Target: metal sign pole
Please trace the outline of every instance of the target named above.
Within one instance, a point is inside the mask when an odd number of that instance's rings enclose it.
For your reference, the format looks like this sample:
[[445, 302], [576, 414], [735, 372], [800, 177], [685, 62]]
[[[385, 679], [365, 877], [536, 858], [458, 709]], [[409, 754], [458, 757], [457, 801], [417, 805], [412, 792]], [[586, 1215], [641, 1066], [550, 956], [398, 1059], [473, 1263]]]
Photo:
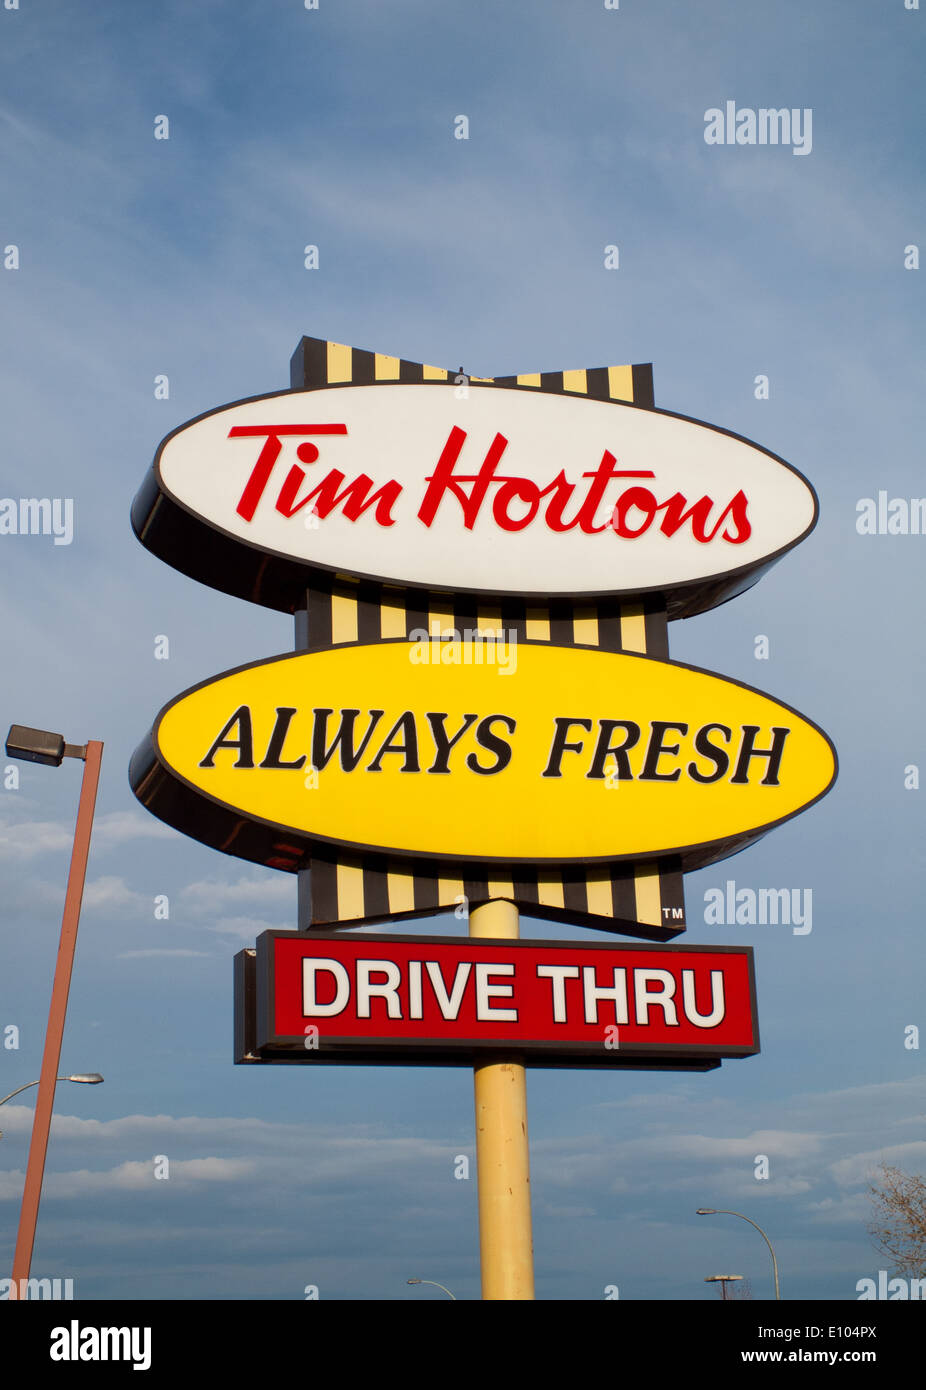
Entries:
[[29, 1279], [60, 1057], [86, 871], [103, 747], [103, 742], [90, 740], [86, 745], [79, 803], [46, 1036], [12, 1271], [11, 1299], [17, 1297], [22, 1282]]
[[[474, 1067], [477, 1172], [482, 1282], [483, 1300], [534, 1300], [534, 1285], [525, 1066], [510, 1060], [488, 1062]], [[519, 912], [514, 902], [498, 899], [471, 910], [468, 929], [471, 938], [517, 939], [519, 935]]]

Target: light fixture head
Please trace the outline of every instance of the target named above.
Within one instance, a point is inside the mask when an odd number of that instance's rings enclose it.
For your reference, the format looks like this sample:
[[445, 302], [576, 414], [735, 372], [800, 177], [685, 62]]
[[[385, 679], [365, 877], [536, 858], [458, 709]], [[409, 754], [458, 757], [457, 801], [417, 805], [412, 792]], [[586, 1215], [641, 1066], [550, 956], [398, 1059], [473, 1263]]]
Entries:
[[59, 766], [66, 756], [86, 760], [86, 745], [69, 745], [60, 734], [40, 730], [25, 726], [12, 725], [8, 733], [5, 747], [7, 756], [48, 766]]
[[62, 735], [23, 726], [12, 725], [9, 731], [6, 742], [6, 752], [8, 756], [49, 766], [59, 766], [64, 758], [65, 741]]

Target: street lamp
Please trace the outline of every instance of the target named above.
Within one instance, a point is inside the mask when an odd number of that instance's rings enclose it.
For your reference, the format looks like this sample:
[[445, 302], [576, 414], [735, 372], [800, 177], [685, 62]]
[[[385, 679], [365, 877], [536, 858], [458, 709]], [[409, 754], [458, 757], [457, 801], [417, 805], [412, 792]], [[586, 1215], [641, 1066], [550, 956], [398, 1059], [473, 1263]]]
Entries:
[[704, 1282], [720, 1282], [722, 1289], [722, 1300], [726, 1302], [728, 1298], [727, 1291], [727, 1283], [735, 1281], [739, 1281], [743, 1279], [743, 1275], [719, 1275], [715, 1276], [706, 1276]]
[[[60, 766], [65, 757], [81, 759], [84, 765], [54, 978], [32, 1131], [12, 1273], [16, 1287], [29, 1278], [66, 1013], [102, 755], [103, 742], [91, 740], [85, 745], [67, 744], [62, 735], [13, 724], [6, 739], [6, 755], [47, 766]], [[98, 1084], [85, 1073], [82, 1079], [88, 1084]]]
[[431, 1280], [424, 1280], [417, 1278], [412, 1278], [407, 1280], [408, 1285], [429, 1284], [435, 1286], [443, 1290], [452, 1300], [457, 1301], [451, 1291], [441, 1284]]
[[712, 1209], [697, 1209], [696, 1214], [701, 1215], [730, 1214], [745, 1220], [759, 1231], [766, 1243], [772, 1256], [776, 1300], [780, 1300], [779, 1278], [777, 1262], [772, 1245], [766, 1233], [754, 1221], [740, 1213], [726, 1210]]
[[86, 758], [86, 750], [84, 746], [67, 744], [61, 735], [27, 727], [12, 725], [6, 741], [6, 755], [22, 760], [50, 766], [60, 766], [64, 757]]
[[[56, 1080], [89, 1084], [100, 1084], [105, 1080], [100, 1073], [88, 1073], [86, 1074], [76, 1074], [56, 1077]], [[18, 1088], [0, 1100], [0, 1105], [5, 1103], [23, 1091], [39, 1084], [39, 1080], [34, 1080]], [[2, 1131], [0, 1131], [0, 1138], [4, 1137]]]

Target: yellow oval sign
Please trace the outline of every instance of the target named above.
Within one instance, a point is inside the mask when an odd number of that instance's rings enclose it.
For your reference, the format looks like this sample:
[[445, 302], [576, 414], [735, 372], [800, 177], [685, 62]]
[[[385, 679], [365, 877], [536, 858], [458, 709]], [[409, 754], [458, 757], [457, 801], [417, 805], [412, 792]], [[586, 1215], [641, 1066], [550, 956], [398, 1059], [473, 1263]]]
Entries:
[[585, 864], [678, 853], [684, 868], [697, 867], [733, 852], [825, 794], [836, 776], [836, 752], [825, 734], [793, 709], [749, 687], [683, 664], [593, 649], [524, 642], [405, 639], [277, 657], [218, 676], [178, 697], [162, 711], [148, 740], [134, 756], [130, 777], [137, 796], [153, 813], [218, 849], [281, 867], [297, 868], [299, 857], [331, 845], [393, 857], [490, 864]]

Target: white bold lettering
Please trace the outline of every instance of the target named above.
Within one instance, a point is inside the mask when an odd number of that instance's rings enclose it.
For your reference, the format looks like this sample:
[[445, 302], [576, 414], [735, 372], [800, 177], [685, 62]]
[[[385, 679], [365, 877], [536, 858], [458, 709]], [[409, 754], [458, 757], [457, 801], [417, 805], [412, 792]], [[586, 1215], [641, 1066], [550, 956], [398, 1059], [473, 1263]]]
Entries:
[[549, 978], [551, 983], [553, 1010], [553, 1019], [555, 1023], [565, 1023], [567, 1019], [565, 987], [565, 979], [570, 978], [578, 978], [580, 973], [579, 966], [538, 965], [536, 971], [538, 978]]
[[[371, 1018], [371, 999], [376, 997], [385, 999], [389, 1018], [402, 1018], [401, 1006], [398, 994], [398, 988], [401, 981], [401, 973], [399, 968], [394, 962], [386, 960], [358, 960], [357, 965], [356, 990], [356, 1006], [358, 1018]], [[385, 975], [386, 980], [373, 984], [372, 977], [375, 973]]]
[[613, 984], [609, 986], [598, 986], [595, 967], [589, 966], [582, 969], [583, 982], [585, 1023], [598, 1023], [598, 1001], [607, 999], [613, 1002], [616, 1025], [623, 1025], [629, 1022], [627, 1006], [626, 969], [615, 967], [613, 971]]
[[514, 964], [498, 964], [487, 962], [477, 962], [475, 967], [476, 1017], [481, 1021], [498, 1020], [517, 1021], [518, 1013], [516, 1008], [496, 1008], [489, 1001], [496, 996], [511, 998], [514, 992], [514, 984], [496, 984], [492, 982], [491, 976], [513, 976], [515, 972]]
[[[636, 1019], [637, 1024], [649, 1024], [648, 1009], [652, 1005], [662, 1008], [665, 1022], [668, 1026], [678, 1026], [676, 1007], [673, 1001], [676, 987], [675, 979], [670, 972], [657, 969], [635, 969], [634, 974], [634, 984]], [[655, 984], [657, 988], [649, 988], [650, 983]]]
[[[304, 959], [303, 964], [303, 1013], [305, 1017], [330, 1017], [343, 1012], [347, 1005], [350, 997], [350, 982], [347, 970], [339, 961], [332, 959]], [[336, 985], [335, 997], [331, 1002], [324, 1004], [318, 1002], [317, 980], [320, 973], [326, 973], [334, 978]]]
[[703, 1015], [697, 1011], [694, 970], [682, 970], [683, 1004], [684, 1012], [688, 1021], [701, 1028], [716, 1027], [725, 1018], [725, 1005], [723, 971], [710, 971], [711, 987], [711, 1013]]

